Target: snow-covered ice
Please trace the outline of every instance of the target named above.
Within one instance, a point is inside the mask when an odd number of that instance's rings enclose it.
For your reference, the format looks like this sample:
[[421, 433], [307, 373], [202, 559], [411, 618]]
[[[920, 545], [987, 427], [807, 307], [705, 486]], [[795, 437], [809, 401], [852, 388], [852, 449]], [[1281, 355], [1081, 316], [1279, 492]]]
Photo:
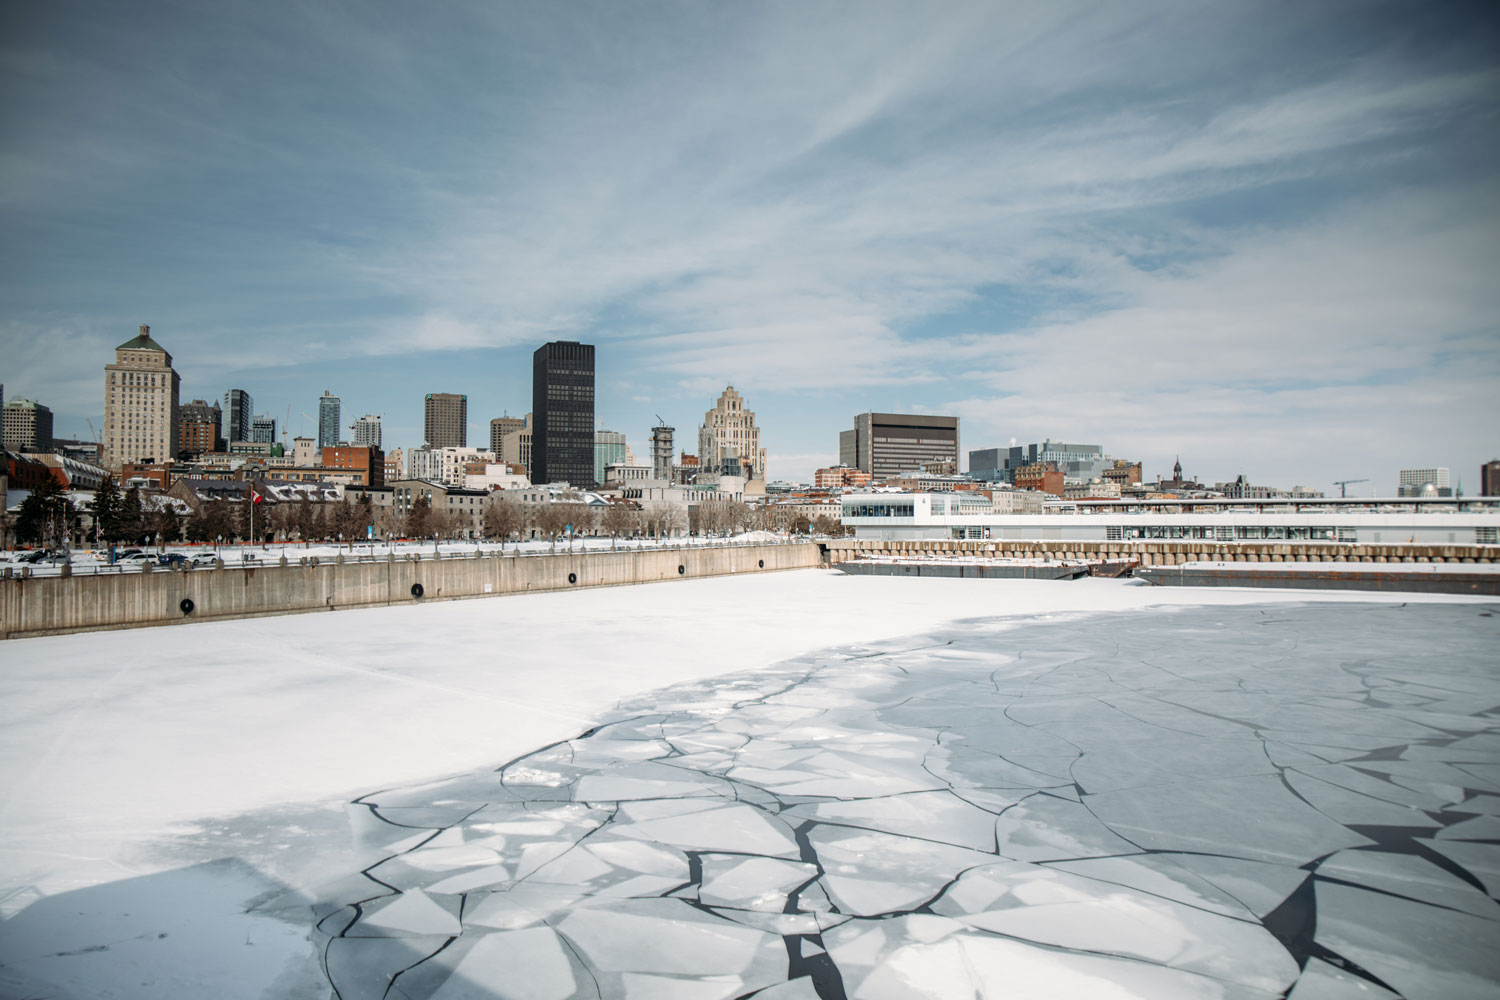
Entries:
[[1455, 599], [1146, 588], [1106, 579], [1064, 583], [852, 577], [811, 572], [7, 642], [0, 677], [0, 995], [326, 997], [597, 997], [1283, 996], [1482, 996], [1495, 992], [1500, 808], [1500, 696], [1493, 606]]

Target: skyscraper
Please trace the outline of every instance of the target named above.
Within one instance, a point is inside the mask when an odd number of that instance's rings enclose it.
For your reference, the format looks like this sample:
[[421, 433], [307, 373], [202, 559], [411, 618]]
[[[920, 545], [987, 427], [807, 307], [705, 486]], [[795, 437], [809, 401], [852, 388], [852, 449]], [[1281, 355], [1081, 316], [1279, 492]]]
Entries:
[[853, 429], [840, 432], [840, 464], [866, 472], [878, 481], [938, 463], [951, 463], [956, 470], [959, 456], [959, 417], [869, 412], [855, 416]]
[[674, 438], [675, 428], [662, 424], [652, 427], [650, 438], [651, 442], [653, 479], [671, 482], [673, 478]]
[[248, 437], [249, 442], [274, 444], [276, 442], [277, 424], [276, 418], [268, 415], [261, 415], [257, 414], [252, 419], [250, 436]]
[[140, 325], [138, 335], [116, 347], [116, 363], [106, 366], [105, 409], [102, 462], [107, 469], [116, 470], [126, 463], [174, 461], [178, 451], [178, 414], [180, 375], [173, 369], [171, 356], [151, 338], [149, 326]]
[[16, 399], [0, 407], [3, 414], [3, 444], [6, 449], [19, 452], [47, 452], [51, 450], [53, 438], [53, 414], [47, 406], [29, 399]]
[[352, 444], [356, 446], [369, 446], [381, 449], [382, 443], [381, 416], [368, 414], [356, 420], [350, 428], [353, 432]]
[[424, 442], [434, 448], [455, 447], [466, 447], [467, 419], [467, 396], [453, 393], [430, 393], [425, 396], [424, 419]]
[[524, 418], [504, 416], [500, 418], [495, 418], [490, 421], [490, 450], [498, 457], [502, 457], [504, 449], [503, 443], [506, 436], [527, 426], [527, 422]]
[[719, 397], [713, 410], [707, 411], [699, 432], [699, 464], [717, 473], [733, 470], [732, 474], [742, 475], [748, 480], [765, 480], [766, 452], [760, 445], [759, 430], [755, 423], [755, 415], [745, 407], [744, 400], [730, 384]]
[[339, 442], [341, 400], [326, 390], [319, 400], [318, 421], [318, 449], [337, 446]]
[[1500, 491], [1500, 460], [1492, 460], [1481, 466], [1480, 480], [1482, 496], [1496, 496]]
[[543, 344], [533, 355], [533, 410], [534, 428], [532, 478], [533, 483], [564, 482], [583, 487], [594, 486], [595, 347], [577, 342], [560, 341]]
[[594, 477], [596, 484], [605, 482], [604, 468], [609, 465], [626, 462], [627, 446], [626, 437], [624, 433], [600, 429], [595, 432], [594, 459]]
[[227, 441], [249, 441], [252, 429], [253, 413], [253, 400], [248, 391], [241, 389], [231, 389], [226, 392], [224, 399], [223, 414], [227, 423], [225, 434]]

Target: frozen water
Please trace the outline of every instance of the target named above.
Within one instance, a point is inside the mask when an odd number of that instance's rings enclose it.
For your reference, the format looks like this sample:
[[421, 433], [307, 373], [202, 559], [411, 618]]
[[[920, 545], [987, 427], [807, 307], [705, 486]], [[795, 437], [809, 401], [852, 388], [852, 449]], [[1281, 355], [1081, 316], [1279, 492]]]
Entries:
[[[222, 657], [137, 677], [105, 657], [78, 699], [46, 694], [30, 667], [0, 677], [8, 879], [0, 887], [0, 993], [63, 995], [216, 996], [361, 997], [817, 998], [956, 996], [1322, 998], [1493, 994], [1500, 809], [1496, 616], [1471, 602], [1299, 602], [1293, 597], [1212, 593], [1200, 608], [1143, 611], [1136, 588], [1108, 583], [1125, 614], [1018, 617], [1038, 600], [1024, 589], [941, 590], [952, 608], [880, 613], [933, 633], [902, 638], [847, 600], [784, 612], [831, 622], [862, 643], [798, 656], [815, 643], [779, 636], [780, 622], [755, 619], [756, 641], [714, 661], [754, 671], [713, 677], [700, 649], [669, 655], [609, 604], [627, 590], [588, 596], [608, 622], [609, 644], [583, 650], [553, 621], [548, 670], [496, 670], [477, 633], [434, 629], [375, 665], [342, 662], [296, 621], [259, 631], [272, 687]], [[41, 892], [15, 874], [18, 857], [99, 859], [48, 865], [83, 884], [118, 877], [120, 833], [156, 822], [182, 826], [128, 863], [159, 873], [177, 849], [289, 860], [271, 883], [235, 895], [221, 925], [150, 942], [140, 913], [58, 933], [90, 900], [58, 875]], [[224, 755], [247, 738], [205, 706], [243, 702], [248, 716], [287, 719], [285, 741], [254, 732], [263, 756]], [[181, 712], [202, 712], [190, 747], [146, 739], [166, 689]], [[150, 955], [199, 954], [192, 976], [129, 979]], [[178, 893], [150, 912], [166, 927], [192, 927], [195, 901]], [[451, 623], [474, 609], [447, 603], [422, 612]], [[231, 819], [211, 820], [182, 790], [198, 791]], [[1051, 594], [1103, 594], [1105, 585], [1083, 580]], [[232, 936], [233, 973], [209, 968]], [[241, 635], [253, 625], [234, 622], [200, 634]], [[249, 811], [294, 796], [317, 805]], [[47, 649], [81, 649], [98, 637], [70, 637]], [[297, 956], [310, 926], [319, 961]], [[685, 612], [675, 636], [708, 618]]]
[[[586, 735], [510, 763], [503, 774], [556, 774], [550, 785], [460, 777], [423, 789], [428, 801], [462, 816], [429, 841], [398, 842], [371, 874], [417, 903], [380, 902], [321, 926], [330, 939], [328, 974], [340, 991], [369, 977], [331, 947], [360, 935], [454, 933], [456, 946], [421, 966], [455, 970], [433, 993], [419, 991], [437, 972], [402, 974], [403, 996], [467, 996], [474, 983], [494, 983], [497, 995], [701, 998], [1127, 997], [1324, 998], [1494, 995], [1500, 983], [1495, 951], [1500, 871], [1492, 719], [1500, 685], [1489, 649], [1496, 628], [1469, 608], [1414, 605], [1195, 609], [1109, 619], [1038, 622], [1003, 631], [979, 621], [932, 638], [874, 643], [800, 659], [760, 673], [683, 686], [631, 704]], [[423, 804], [399, 790], [366, 797], [377, 816]], [[503, 970], [513, 960], [535, 976], [523, 982]], [[1464, 715], [1453, 693], [1474, 699]]]

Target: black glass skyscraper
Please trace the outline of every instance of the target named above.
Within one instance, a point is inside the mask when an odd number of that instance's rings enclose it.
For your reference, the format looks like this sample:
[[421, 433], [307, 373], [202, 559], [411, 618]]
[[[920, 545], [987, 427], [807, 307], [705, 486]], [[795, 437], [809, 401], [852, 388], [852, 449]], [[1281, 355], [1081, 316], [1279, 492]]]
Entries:
[[533, 445], [531, 478], [534, 483], [566, 482], [579, 487], [594, 487], [594, 417], [595, 365], [594, 346], [573, 342], [549, 342], [537, 349], [533, 358]]

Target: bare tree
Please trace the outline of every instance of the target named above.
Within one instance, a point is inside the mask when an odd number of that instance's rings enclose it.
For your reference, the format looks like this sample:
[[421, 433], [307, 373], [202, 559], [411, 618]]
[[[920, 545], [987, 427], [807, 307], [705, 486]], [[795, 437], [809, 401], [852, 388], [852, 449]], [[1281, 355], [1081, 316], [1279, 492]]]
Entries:
[[636, 523], [635, 512], [626, 503], [613, 503], [602, 512], [599, 522], [600, 529], [609, 534], [612, 539], [624, 534], [630, 534]]
[[747, 504], [741, 501], [729, 501], [726, 505], [726, 530], [732, 533], [740, 533], [748, 529], [753, 521], [753, 512]]
[[537, 504], [533, 520], [536, 529], [550, 540], [554, 539], [563, 532], [565, 526], [569, 523], [570, 509], [573, 505], [554, 502], [548, 503]]
[[527, 519], [524, 506], [516, 499], [499, 494], [493, 494], [486, 506], [483, 515], [483, 529], [486, 537], [507, 541], [513, 536], [525, 530]]
[[819, 515], [813, 522], [813, 528], [817, 533], [833, 537], [842, 537], [850, 530], [843, 525], [839, 519], [825, 515]]
[[660, 537], [668, 537], [685, 532], [687, 528], [686, 508], [676, 505], [664, 504], [657, 509], [657, 532]]
[[766, 504], [757, 510], [757, 523], [761, 529], [778, 533], [783, 533], [789, 529], [790, 515], [786, 508], [773, 504]]

